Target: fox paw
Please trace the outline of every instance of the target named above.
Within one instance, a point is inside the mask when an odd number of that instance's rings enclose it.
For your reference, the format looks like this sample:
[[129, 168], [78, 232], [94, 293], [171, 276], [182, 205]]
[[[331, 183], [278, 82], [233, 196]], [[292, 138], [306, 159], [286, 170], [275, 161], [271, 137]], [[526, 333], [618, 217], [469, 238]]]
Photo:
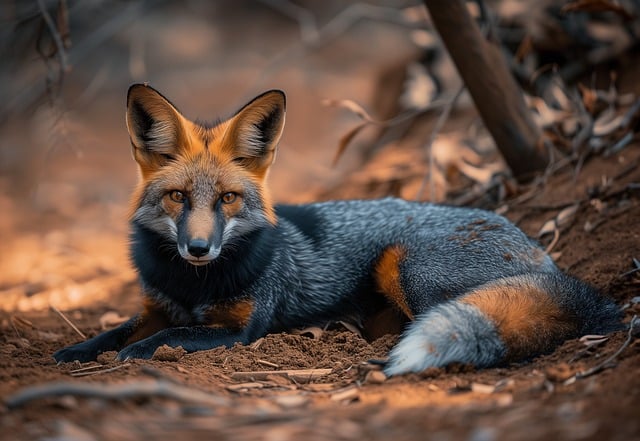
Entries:
[[83, 342], [59, 350], [54, 353], [53, 356], [57, 363], [71, 362], [75, 361], [84, 362], [95, 360], [100, 352], [95, 347], [87, 342]]
[[474, 306], [454, 301], [436, 306], [430, 311], [416, 318], [390, 353], [388, 362], [384, 370], [388, 376], [414, 372], [419, 372], [431, 367], [442, 367], [454, 362], [472, 364], [478, 367], [486, 367], [496, 364], [505, 357], [506, 349], [501, 340], [494, 324]]
[[125, 361], [131, 359], [151, 359], [159, 345], [152, 343], [154, 342], [146, 341], [150, 339], [145, 339], [130, 345], [121, 350], [117, 355], [116, 360], [121, 361]]

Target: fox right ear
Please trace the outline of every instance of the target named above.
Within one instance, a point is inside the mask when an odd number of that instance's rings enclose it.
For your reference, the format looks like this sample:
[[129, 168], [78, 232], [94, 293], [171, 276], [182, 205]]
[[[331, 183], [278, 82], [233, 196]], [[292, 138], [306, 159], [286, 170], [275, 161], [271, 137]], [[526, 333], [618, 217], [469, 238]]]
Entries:
[[133, 154], [141, 169], [143, 174], [156, 170], [176, 155], [185, 141], [183, 123], [184, 119], [175, 107], [155, 89], [145, 84], [134, 84], [128, 89], [126, 122], [133, 148]]

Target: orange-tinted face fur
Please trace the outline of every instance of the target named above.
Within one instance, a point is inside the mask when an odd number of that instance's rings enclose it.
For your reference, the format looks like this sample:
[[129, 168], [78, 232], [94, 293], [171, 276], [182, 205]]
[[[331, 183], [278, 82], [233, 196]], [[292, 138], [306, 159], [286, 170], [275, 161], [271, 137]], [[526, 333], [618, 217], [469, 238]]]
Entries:
[[285, 97], [281, 91], [269, 91], [255, 98], [230, 119], [212, 127], [206, 127], [192, 122], [183, 117], [172, 104], [153, 89], [144, 85], [134, 85], [128, 90], [127, 123], [133, 148], [133, 155], [140, 167], [141, 181], [133, 200], [132, 221], [161, 235], [170, 244], [175, 244], [177, 253], [193, 265], [204, 265], [216, 258], [224, 247], [243, 234], [276, 222], [271, 201], [265, 186], [268, 170], [275, 157], [277, 144], [281, 136], [285, 117]]

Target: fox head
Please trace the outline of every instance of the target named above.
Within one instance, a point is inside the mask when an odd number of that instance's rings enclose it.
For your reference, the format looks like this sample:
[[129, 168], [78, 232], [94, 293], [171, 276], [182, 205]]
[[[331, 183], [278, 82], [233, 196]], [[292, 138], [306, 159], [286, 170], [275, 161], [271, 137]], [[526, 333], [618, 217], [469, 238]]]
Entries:
[[237, 237], [276, 222], [265, 180], [274, 159], [285, 121], [285, 96], [282, 91], [272, 90], [259, 95], [243, 107], [232, 118], [211, 126], [188, 121], [170, 102], [154, 89], [144, 84], [135, 84], [128, 90], [126, 119], [134, 157], [139, 166], [140, 184], [133, 200], [132, 221], [157, 233], [176, 246], [179, 255], [193, 265], [204, 265], [218, 257], [223, 247]]

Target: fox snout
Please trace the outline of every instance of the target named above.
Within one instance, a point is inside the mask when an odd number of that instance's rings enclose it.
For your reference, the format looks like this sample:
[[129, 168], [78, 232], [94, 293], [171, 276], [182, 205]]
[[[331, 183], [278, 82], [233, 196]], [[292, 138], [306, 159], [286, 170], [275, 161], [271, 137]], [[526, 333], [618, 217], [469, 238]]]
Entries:
[[224, 227], [219, 221], [216, 226], [216, 221], [209, 214], [208, 210], [197, 210], [186, 217], [185, 221], [179, 223], [177, 240], [178, 244], [178, 250], [182, 258], [195, 265], [203, 265], [215, 259], [220, 253], [222, 242], [222, 231]]
[[202, 239], [192, 239], [187, 246], [187, 250], [190, 255], [199, 258], [205, 256], [209, 253], [210, 248], [210, 244], [206, 240]]
[[178, 249], [180, 256], [190, 263], [197, 266], [204, 265], [210, 262], [220, 254], [220, 248], [213, 245], [212, 241], [202, 238], [189, 238], [183, 241], [179, 241], [178, 245]]

